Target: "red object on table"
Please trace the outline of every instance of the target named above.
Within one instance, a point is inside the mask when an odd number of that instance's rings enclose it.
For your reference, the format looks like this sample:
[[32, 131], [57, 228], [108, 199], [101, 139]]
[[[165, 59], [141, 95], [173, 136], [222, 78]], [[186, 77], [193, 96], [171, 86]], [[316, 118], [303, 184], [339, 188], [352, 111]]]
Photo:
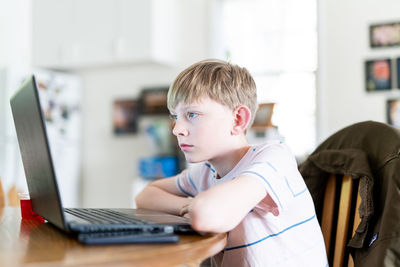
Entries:
[[43, 222], [44, 222], [44, 218], [34, 212], [33, 212], [30, 199], [21, 199], [20, 202], [21, 209], [21, 213], [22, 219], [37, 220]]

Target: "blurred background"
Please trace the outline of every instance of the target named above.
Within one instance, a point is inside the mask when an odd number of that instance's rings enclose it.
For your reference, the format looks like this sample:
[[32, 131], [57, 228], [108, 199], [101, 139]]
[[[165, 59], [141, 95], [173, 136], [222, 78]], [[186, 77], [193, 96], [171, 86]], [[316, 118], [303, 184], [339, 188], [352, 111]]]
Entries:
[[254, 144], [277, 138], [289, 144], [300, 163], [322, 141], [337, 130], [353, 123], [365, 120], [375, 120], [399, 127], [400, 93], [399, 87], [400, 29], [400, 2], [395, 0], [374, 1], [370, 0], [209, 0], [0, 0], [0, 176], [5, 194], [27, 191], [24, 172], [9, 103], [10, 97], [29, 75], [36, 74], [51, 149], [64, 205], [70, 207], [134, 207], [134, 196], [150, 181], [175, 174], [187, 166], [170, 132], [171, 127], [166, 106], [166, 91], [179, 72], [193, 63], [206, 58], [219, 58], [246, 67], [251, 73], [256, 81], [260, 106], [255, 125], [248, 132], [249, 141]]

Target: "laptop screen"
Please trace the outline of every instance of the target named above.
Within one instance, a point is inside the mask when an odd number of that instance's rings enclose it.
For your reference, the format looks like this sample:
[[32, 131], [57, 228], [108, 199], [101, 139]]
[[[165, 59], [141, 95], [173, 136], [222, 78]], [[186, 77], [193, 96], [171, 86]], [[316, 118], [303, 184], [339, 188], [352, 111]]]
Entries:
[[40, 105], [38, 92], [35, 77], [31, 75], [12, 97], [10, 101], [20, 150], [33, 209], [32, 210], [59, 228], [66, 230], [64, 216], [62, 210], [62, 205], [56, 179], [50, 152], [47, 137], [45, 125], [42, 112]]

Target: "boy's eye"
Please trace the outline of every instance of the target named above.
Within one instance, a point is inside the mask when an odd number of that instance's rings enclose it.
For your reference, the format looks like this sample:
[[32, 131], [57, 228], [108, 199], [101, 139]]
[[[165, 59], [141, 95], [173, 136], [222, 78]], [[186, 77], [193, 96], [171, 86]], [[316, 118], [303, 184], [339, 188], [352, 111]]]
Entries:
[[190, 119], [192, 119], [198, 116], [198, 114], [192, 112], [188, 112], [187, 114], [187, 118]]
[[177, 119], [177, 115], [175, 115], [171, 114], [170, 116], [171, 120], [176, 121]]

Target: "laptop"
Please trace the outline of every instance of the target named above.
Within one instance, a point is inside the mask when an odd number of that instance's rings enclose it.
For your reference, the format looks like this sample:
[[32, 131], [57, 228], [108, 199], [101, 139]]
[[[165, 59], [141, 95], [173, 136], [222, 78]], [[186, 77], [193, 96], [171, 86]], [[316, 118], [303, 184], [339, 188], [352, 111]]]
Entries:
[[78, 240], [85, 244], [141, 243], [177, 242], [179, 238], [178, 233], [190, 233], [194, 232], [186, 218], [148, 210], [132, 209], [96, 209], [64, 208], [61, 200], [55, 171], [48, 140], [44, 118], [39, 99], [38, 87], [33, 74], [23, 84], [11, 98], [10, 102], [20, 149], [33, 211], [41, 216], [51, 224], [65, 232], [77, 236]]

